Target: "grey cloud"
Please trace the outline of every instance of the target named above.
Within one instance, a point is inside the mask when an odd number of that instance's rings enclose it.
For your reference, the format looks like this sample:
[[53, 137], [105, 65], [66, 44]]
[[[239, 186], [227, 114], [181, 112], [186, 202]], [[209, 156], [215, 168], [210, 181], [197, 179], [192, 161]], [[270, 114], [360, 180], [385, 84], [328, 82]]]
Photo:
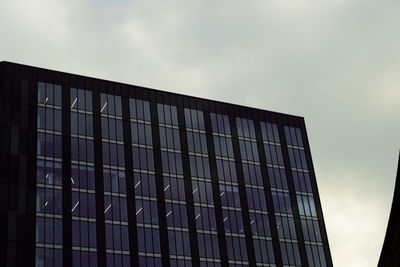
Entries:
[[150, 1], [52, 1], [19, 1], [3, 0], [0, 6], [0, 35], [5, 36], [0, 43], [0, 59], [7, 60], [156, 88], [304, 116], [306, 121], [335, 266], [375, 266], [380, 252], [390, 207], [399, 148], [400, 80], [398, 73], [400, 65], [400, 38], [398, 32], [400, 4], [397, 0], [384, 2], [355, 0], [323, 1]]

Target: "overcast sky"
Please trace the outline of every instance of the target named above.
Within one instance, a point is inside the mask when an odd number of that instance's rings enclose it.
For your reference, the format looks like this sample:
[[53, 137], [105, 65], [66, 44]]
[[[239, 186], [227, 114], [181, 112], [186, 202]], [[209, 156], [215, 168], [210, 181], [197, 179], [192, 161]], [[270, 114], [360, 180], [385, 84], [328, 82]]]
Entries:
[[26, 1], [0, 0], [0, 61], [4, 60], [123, 82], [291, 114], [305, 117], [333, 259], [335, 266], [363, 267], [376, 266], [380, 253], [391, 205], [400, 144], [400, 1], [352, 0], [334, 0], [192, 1], [139, 1], [71, 0], [67, 1], [45, 0]]

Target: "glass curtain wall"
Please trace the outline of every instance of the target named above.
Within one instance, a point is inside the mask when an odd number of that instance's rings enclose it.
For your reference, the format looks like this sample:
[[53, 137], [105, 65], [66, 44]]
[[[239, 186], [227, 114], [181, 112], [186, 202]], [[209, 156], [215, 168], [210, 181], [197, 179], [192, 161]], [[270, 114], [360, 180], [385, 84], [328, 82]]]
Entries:
[[38, 95], [37, 104], [38, 108], [37, 121], [37, 172], [36, 195], [36, 267], [62, 266], [62, 123], [62, 115], [61, 86], [48, 83], [38, 82]]
[[188, 148], [190, 163], [190, 172], [192, 184], [192, 191], [194, 203], [196, 227], [199, 250], [200, 262], [200, 266], [220, 266], [220, 257], [216, 225], [215, 210], [211, 180], [208, 156], [207, 144], [203, 112], [198, 110], [190, 109], [184, 109], [187, 135]]
[[249, 214], [256, 260], [257, 266], [269, 266], [275, 263], [273, 250], [271, 233], [269, 223], [265, 193], [261, 171], [254, 124], [252, 120], [241, 118], [236, 118], [240, 151], [243, 170], [247, 201], [249, 209]]
[[187, 214], [186, 209], [186, 202], [182, 161], [177, 109], [175, 106], [161, 104], [157, 104], [159, 125], [161, 153], [162, 159], [162, 171], [164, 186], [167, 226], [169, 246], [170, 260], [171, 266], [192, 266]]
[[282, 256], [283, 264], [293, 266], [301, 266], [301, 261], [299, 251], [298, 244], [290, 198], [282, 152], [277, 125], [269, 123], [261, 122], [261, 130], [266, 159], [268, 174], [270, 182], [272, 196], [277, 227], [280, 247]]
[[104, 204], [106, 247], [106, 263], [108, 267], [115, 266], [121, 266], [126, 267], [130, 266], [130, 256], [128, 227], [127, 204], [125, 169], [123, 127], [121, 97], [108, 94], [100, 93], [100, 103], [102, 138], [103, 168], [104, 194]]
[[159, 225], [157, 205], [157, 199], [155, 179], [153, 149], [151, 122], [149, 102], [141, 100], [130, 99], [130, 117], [133, 160], [134, 185], [136, 209], [136, 217], [138, 242], [139, 266], [161, 266], [161, 255], [159, 231]]
[[211, 113], [212, 132], [214, 142], [216, 159], [219, 185], [223, 216], [223, 220], [228, 254], [228, 261], [231, 266], [245, 266], [249, 264], [248, 260], [245, 237], [242, 216], [242, 212], [238, 187], [231, 133], [229, 121], [229, 117], [226, 115]]
[[313, 192], [311, 186], [310, 178], [304, 147], [302, 140], [301, 132], [299, 128], [285, 126], [284, 129], [287, 143], [292, 175], [294, 180], [296, 195], [305, 243], [308, 262], [310, 266], [326, 266], [326, 262], [324, 253], [322, 240], [319, 227], [319, 223], [316, 211]]
[[95, 190], [93, 131], [93, 121], [92, 92], [75, 88], [70, 88], [71, 136], [71, 175], [72, 201], [71, 205], [72, 219], [72, 266], [76, 267], [83, 266], [88, 266], [93, 267], [97, 266], [97, 251], [96, 228], [96, 213]]

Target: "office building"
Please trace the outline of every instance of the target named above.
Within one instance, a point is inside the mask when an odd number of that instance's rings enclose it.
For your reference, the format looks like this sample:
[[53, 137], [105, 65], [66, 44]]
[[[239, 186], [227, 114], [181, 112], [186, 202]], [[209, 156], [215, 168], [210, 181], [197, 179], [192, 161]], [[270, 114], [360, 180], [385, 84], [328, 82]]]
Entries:
[[0, 244], [0, 266], [90, 266], [309, 266], [333, 266], [303, 117], [283, 114], [113, 82], [5, 62], [0, 64], [0, 122], [1, 132], [0, 161]]

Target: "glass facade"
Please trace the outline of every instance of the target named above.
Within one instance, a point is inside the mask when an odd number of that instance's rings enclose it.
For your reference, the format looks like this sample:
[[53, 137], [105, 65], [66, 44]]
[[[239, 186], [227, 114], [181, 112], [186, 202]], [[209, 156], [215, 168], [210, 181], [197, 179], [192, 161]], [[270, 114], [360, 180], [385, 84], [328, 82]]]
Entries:
[[241, 118], [236, 118], [237, 127], [240, 150], [246, 193], [247, 201], [249, 209], [249, 214], [256, 261], [257, 265], [262, 266], [269, 266], [275, 263], [273, 250], [271, 233], [269, 223], [266, 198], [261, 171], [254, 124], [252, 120]]
[[298, 128], [285, 126], [284, 128], [286, 140], [288, 148], [291, 170], [295, 186], [297, 202], [300, 216], [301, 223], [305, 244], [308, 262], [309, 266], [327, 266], [324, 253], [322, 239], [319, 227], [319, 222], [316, 209], [308, 167], [303, 143], [300, 129]]
[[37, 110], [38, 108], [37, 121], [37, 162], [36, 189], [36, 267], [62, 266], [62, 250], [63, 246], [62, 223], [62, 137], [61, 86], [48, 83], [39, 82], [38, 87]]
[[231, 266], [244, 266], [249, 264], [245, 238], [240, 200], [235, 163], [232, 141], [231, 130], [229, 122], [229, 117], [226, 115], [211, 113], [212, 132], [213, 136], [217, 166], [219, 187], [222, 207], [224, 228], [225, 232], [228, 257], [228, 261]]
[[190, 173], [192, 184], [192, 192], [194, 201], [196, 228], [199, 250], [200, 262], [201, 266], [220, 266], [220, 256], [218, 239], [216, 226], [215, 209], [211, 180], [206, 135], [204, 121], [204, 116], [202, 111], [193, 109], [184, 109], [190, 166]]
[[162, 160], [162, 171], [164, 186], [164, 190], [166, 210], [166, 214], [170, 260], [171, 266], [192, 266], [192, 262], [187, 213], [186, 206], [186, 200], [182, 162], [182, 154], [180, 140], [178, 118], [176, 106], [157, 104], [160, 138], [160, 144]]
[[328, 243], [303, 121], [295, 117], [188, 97], [117, 84], [111, 85], [99, 80], [86, 80], [91, 82], [61, 82], [54, 78], [53, 82], [35, 82], [34, 103], [30, 103], [33, 117], [31, 121], [35, 131], [31, 138], [32, 149], [18, 148], [22, 151], [33, 151], [35, 156], [30, 163], [36, 176], [33, 180], [32, 197], [35, 234], [32, 243], [35, 266], [41, 267], [60, 266], [89, 267], [106, 266], [199, 266], [203, 267], [238, 266], [332, 266]]
[[301, 266], [300, 251], [299, 253], [298, 242], [295, 228], [293, 212], [289, 194], [288, 184], [286, 175], [278, 129], [276, 124], [261, 122], [261, 130], [267, 165], [269, 179], [270, 183], [277, 228], [283, 264], [294, 266]]
[[71, 199], [72, 227], [72, 257], [73, 255], [72, 265], [77, 267], [82, 266], [97, 266], [97, 249], [96, 226], [95, 180], [94, 167], [94, 149], [93, 126], [92, 92], [75, 88], [70, 88], [71, 132], [71, 187], [72, 195]]
[[122, 109], [121, 97], [108, 94], [100, 93], [100, 100], [101, 125], [102, 137], [103, 171], [104, 195], [105, 236], [106, 254], [106, 262], [108, 267], [115, 266], [119, 266], [130, 267], [130, 255], [128, 226], [127, 199], [124, 148], [123, 130]]
[[134, 191], [136, 207], [137, 236], [140, 241], [138, 244], [139, 266], [161, 266], [161, 253], [159, 231], [159, 225], [155, 174], [151, 122], [149, 101], [140, 100], [129, 98], [130, 108], [130, 118], [133, 160], [134, 184]]

